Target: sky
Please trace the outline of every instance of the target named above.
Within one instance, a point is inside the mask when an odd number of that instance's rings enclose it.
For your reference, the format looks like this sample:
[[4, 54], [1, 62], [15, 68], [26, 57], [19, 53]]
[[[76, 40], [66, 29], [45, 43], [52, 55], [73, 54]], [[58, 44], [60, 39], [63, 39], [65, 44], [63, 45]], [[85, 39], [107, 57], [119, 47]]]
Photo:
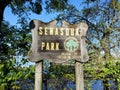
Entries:
[[[41, 21], [47, 22], [53, 19], [57, 16], [57, 13], [55, 13], [47, 14], [45, 10], [44, 9], [40, 15], [34, 14], [36, 13], [31, 13], [31, 15], [29, 16], [31, 20], [34, 19], [43, 20]], [[10, 7], [6, 7], [5, 11], [4, 12], [4, 20], [8, 21], [11, 25], [16, 25], [17, 23], [17, 15], [13, 15]]]
[[[28, 17], [30, 17], [30, 21], [27, 22], [29, 22], [34, 19], [36, 19], [46, 22], [48, 22], [54, 19], [56, 18], [54, 17], [56, 17], [58, 13], [54, 13], [56, 12], [48, 14], [45, 10], [44, 7], [45, 7], [43, 2], [43, 9], [40, 15], [34, 14], [36, 13], [30, 13], [32, 14]], [[11, 8], [10, 7], [6, 7], [5, 11], [4, 12], [4, 20], [8, 21], [11, 25], [17, 25], [17, 16], [12, 14]], [[74, 5], [77, 9], [78, 9], [82, 8], [82, 4], [79, 4], [83, 1], [81, 0], [68, 0], [70, 4]], [[78, 4], [78, 2], [79, 2], [79, 3]]]

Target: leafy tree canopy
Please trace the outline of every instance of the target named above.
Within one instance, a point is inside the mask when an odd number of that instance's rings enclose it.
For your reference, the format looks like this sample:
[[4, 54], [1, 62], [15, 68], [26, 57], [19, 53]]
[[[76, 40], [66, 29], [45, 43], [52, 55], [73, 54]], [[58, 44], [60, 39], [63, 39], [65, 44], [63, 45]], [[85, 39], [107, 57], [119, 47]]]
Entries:
[[12, 13], [18, 15], [20, 17], [22, 17], [22, 15], [27, 14], [28, 14], [28, 12], [32, 11], [33, 13], [40, 14], [43, 9], [42, 5], [43, 5], [44, 2], [46, 5], [46, 9], [48, 12], [55, 11], [61, 11], [65, 9], [66, 9], [67, 3], [68, 5], [67, 1], [69, 0], [42, 0], [44, 1], [40, 0], [0, 0], [0, 6], [1, 4], [0, 9], [1, 7], [0, 12], [0, 25], [2, 20], [3, 20], [3, 15], [4, 11], [7, 6], [11, 7], [12, 11]]

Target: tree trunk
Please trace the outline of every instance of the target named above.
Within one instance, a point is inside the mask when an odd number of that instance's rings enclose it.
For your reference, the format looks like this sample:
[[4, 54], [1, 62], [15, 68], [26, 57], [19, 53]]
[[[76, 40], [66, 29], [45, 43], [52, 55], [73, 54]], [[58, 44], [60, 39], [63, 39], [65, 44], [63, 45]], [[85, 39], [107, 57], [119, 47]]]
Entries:
[[3, 20], [3, 15], [5, 7], [2, 7], [2, 4], [0, 2], [0, 33], [1, 31], [1, 24]]
[[1, 24], [3, 20], [3, 17], [4, 11], [7, 5], [11, 3], [10, 2], [13, 0], [0, 0], [0, 32], [1, 30]]

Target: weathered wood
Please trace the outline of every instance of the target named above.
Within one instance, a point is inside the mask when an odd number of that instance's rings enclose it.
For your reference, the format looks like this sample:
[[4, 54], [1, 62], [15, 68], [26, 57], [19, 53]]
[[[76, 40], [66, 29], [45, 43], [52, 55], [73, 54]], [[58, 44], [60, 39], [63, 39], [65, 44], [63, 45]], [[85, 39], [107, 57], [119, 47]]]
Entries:
[[76, 90], [84, 90], [84, 82], [83, 73], [82, 64], [80, 62], [76, 62], [75, 68], [76, 72]]
[[35, 90], [42, 90], [42, 60], [41, 62], [37, 62], [36, 64], [35, 71]]
[[51, 61], [55, 63], [62, 63], [72, 59], [74, 59], [81, 62], [85, 62], [88, 61], [88, 55], [87, 50], [85, 46], [85, 38], [86, 32], [88, 28], [87, 24], [83, 23], [73, 24], [71, 24], [63, 20], [62, 22], [62, 26], [60, 27], [57, 26], [57, 22], [56, 20], [46, 23], [43, 22], [38, 20], [32, 20], [30, 24], [32, 33], [32, 44], [31, 48], [29, 52], [29, 57], [30, 61], [37, 62], [41, 60], [46, 60], [46, 59]]
[[[82, 30], [80, 32], [80, 36], [81, 40], [80, 38], [81, 42], [80, 40], [81, 44], [80, 42], [81, 52], [81, 57], [80, 62], [87, 62], [89, 59], [88, 53], [86, 47], [85, 39], [86, 33], [88, 29], [88, 25], [84, 23], [81, 23], [80, 27], [78, 27]], [[79, 61], [79, 60], [78, 59], [78, 61]]]

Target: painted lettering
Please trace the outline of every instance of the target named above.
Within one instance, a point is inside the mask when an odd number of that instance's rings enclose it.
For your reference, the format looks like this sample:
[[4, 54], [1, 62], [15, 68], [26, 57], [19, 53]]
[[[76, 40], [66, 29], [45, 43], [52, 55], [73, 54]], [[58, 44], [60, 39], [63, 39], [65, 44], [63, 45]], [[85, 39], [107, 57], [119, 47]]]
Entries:
[[42, 32], [43, 28], [41, 27], [39, 27], [39, 35], [42, 35], [43, 34], [43, 30]]
[[55, 31], [55, 35], [58, 35], [58, 28], [56, 28]]
[[54, 36], [52, 35], [59, 36], [57, 35], [64, 36], [62, 35], [69, 36], [79, 36], [80, 34], [79, 30], [81, 29], [75, 28], [77, 29], [71, 28], [52, 28], [44, 27], [46, 28], [40, 27], [39, 28], [38, 32], [40, 36], [41, 35], [49, 35]]
[[48, 35], [47, 31], [47, 27], [45, 27], [45, 35]]
[[61, 28], [60, 31], [60, 35], [63, 36], [64, 35], [63, 28]]
[[53, 42], [42, 42], [41, 45], [41, 50], [52, 51], [53, 50], [57, 51], [60, 50], [59, 45], [59, 43], [55, 42], [57, 43]]
[[42, 51], [45, 46], [45, 42], [42, 42], [41, 45], [41, 49]]
[[50, 28], [50, 35], [54, 35], [54, 33], [53, 30], [54, 32], [53, 28]]

